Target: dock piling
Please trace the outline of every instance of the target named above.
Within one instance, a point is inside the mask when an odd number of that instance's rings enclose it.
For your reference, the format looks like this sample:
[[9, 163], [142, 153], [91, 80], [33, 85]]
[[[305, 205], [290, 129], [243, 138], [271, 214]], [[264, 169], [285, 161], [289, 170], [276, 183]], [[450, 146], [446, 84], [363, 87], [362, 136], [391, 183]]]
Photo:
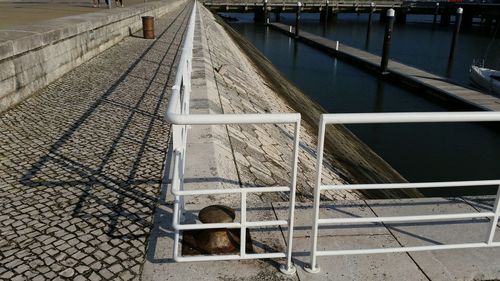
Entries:
[[263, 10], [264, 20], [264, 24], [266, 24], [266, 26], [269, 22], [268, 8], [267, 6], [268, 0], [263, 0]]
[[440, 5], [438, 1], [436, 4], [436, 5], [434, 13], [433, 22], [433, 26], [434, 28], [437, 22], [437, 17], [439, 13], [439, 7]]
[[329, 19], [330, 8], [329, 7], [329, 0], [326, 0], [325, 3], [325, 8], [320, 11], [320, 22], [322, 22], [327, 23]]
[[368, 19], [367, 29], [366, 38], [365, 46], [367, 49], [369, 44], [371, 31], [372, 23], [372, 18], [375, 7], [375, 3], [373, 2], [371, 2], [370, 5], [370, 9]]
[[302, 5], [301, 2], [297, 2], [296, 18], [295, 27], [295, 37], [298, 37], [299, 35], [299, 23], [300, 19], [301, 5]]
[[391, 9], [387, 10], [387, 22], [386, 24], [383, 45], [383, 49], [381, 61], [380, 68], [381, 73], [383, 74], [387, 73], [387, 69], [388, 63], [391, 44], [392, 34], [395, 18], [395, 10], [391, 8]]
[[449, 57], [448, 64], [450, 64], [453, 62], [454, 58], [456, 44], [458, 40], [458, 36], [460, 29], [461, 22], [462, 20], [463, 8], [459, 7], [460, 8], [457, 8], [455, 24], [455, 28], [454, 30], [451, 44]]
[[330, 11], [329, 6], [329, 0], [326, 0], [325, 7], [325, 22], [328, 23], [328, 19]]

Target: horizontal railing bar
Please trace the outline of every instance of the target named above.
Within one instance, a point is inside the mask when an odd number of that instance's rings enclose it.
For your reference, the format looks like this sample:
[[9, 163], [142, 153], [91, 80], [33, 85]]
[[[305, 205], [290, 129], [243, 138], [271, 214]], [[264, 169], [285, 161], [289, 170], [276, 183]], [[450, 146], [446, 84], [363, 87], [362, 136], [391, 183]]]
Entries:
[[248, 193], [281, 192], [289, 192], [291, 188], [284, 186], [278, 186], [274, 187], [262, 187], [242, 188], [220, 189], [216, 189], [194, 190], [185, 190], [181, 191], [176, 189], [172, 189], [172, 194], [178, 196], [187, 196], [200, 195], [223, 194], [227, 194], [234, 193], [239, 194], [244, 192]]
[[246, 226], [249, 227], [269, 226], [275, 226], [284, 225], [288, 225], [288, 221], [284, 220], [278, 220], [274, 221], [268, 221], [250, 222], [246, 222]]
[[227, 228], [241, 228], [241, 224], [239, 223], [207, 223], [205, 224], [183, 224], [173, 225], [173, 228], [177, 230], [195, 230], [206, 229]]
[[286, 257], [285, 253], [261, 253], [259, 254], [245, 254], [245, 256], [235, 255], [224, 255], [202, 256], [197, 256], [181, 257], [177, 257], [175, 260], [179, 262], [187, 262], [204, 261], [227, 260], [234, 260], [253, 259], [257, 259], [278, 258], [282, 258]]
[[[215, 223], [193, 224], [183, 224], [173, 225], [174, 229], [179, 230], [194, 230], [205, 229], [228, 228], [241, 228], [242, 224], [238, 222], [234, 222], [232, 223]], [[289, 223], [284, 220], [274, 220], [272, 221], [265, 221], [245, 222], [245, 226], [249, 227], [253, 227], [262, 226], [285, 225]]]
[[322, 219], [318, 219], [318, 224], [330, 224], [353, 223], [359, 223], [382, 222], [404, 222], [415, 221], [438, 220], [454, 219], [475, 218], [492, 217], [495, 215], [494, 212], [482, 212], [478, 213], [472, 213], [450, 214], [429, 215], [409, 216], [380, 217], [373, 217], [351, 218], [340, 218]]
[[366, 249], [346, 250], [319, 251], [316, 252], [318, 256], [332, 256], [347, 255], [370, 254], [389, 253], [422, 251], [435, 250], [459, 249], [472, 248], [498, 247], [500, 247], [500, 242], [495, 242], [490, 244], [482, 242], [483, 243], [473, 243], [453, 244], [441, 245], [419, 246], [410, 247], [392, 248]]
[[168, 110], [165, 118], [168, 122], [177, 125], [213, 125], [236, 124], [289, 124], [298, 122], [300, 119], [300, 113], [273, 113], [251, 114], [192, 114], [186, 115], [174, 113], [174, 109]]
[[500, 180], [482, 180], [478, 181], [461, 181], [439, 182], [432, 182], [410, 183], [399, 183], [377, 184], [363, 184], [341, 185], [321, 185], [320, 188], [322, 190], [357, 190], [380, 189], [398, 189], [421, 188], [431, 188], [450, 187], [479, 186], [496, 185], [500, 185]]
[[500, 121], [500, 112], [419, 112], [417, 113], [357, 113], [335, 114], [323, 114], [322, 116], [324, 124], [358, 124], [381, 123], [416, 123], [439, 122], [479, 122]]

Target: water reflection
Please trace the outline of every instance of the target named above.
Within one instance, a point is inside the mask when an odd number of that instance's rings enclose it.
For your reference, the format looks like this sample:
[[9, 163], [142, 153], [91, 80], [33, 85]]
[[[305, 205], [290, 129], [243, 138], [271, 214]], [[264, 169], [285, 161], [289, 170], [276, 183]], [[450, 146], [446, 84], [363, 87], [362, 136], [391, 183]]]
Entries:
[[[296, 41], [280, 33], [249, 22], [233, 23], [233, 27], [255, 45], [275, 66], [308, 95], [329, 112], [393, 112], [416, 111], [462, 111], [468, 109], [449, 105], [439, 98], [420, 93], [412, 93], [398, 86], [378, 79], [374, 76]], [[348, 126], [352, 131], [409, 180], [414, 182], [421, 181], [500, 179], [500, 170], [497, 165], [500, 158], [500, 130], [496, 127], [474, 124], [379, 124]], [[326, 33], [363, 35], [357, 39], [359, 43], [365, 44], [366, 21], [361, 24], [352, 24], [358, 29], [350, 30], [340, 25], [329, 24]], [[374, 22], [369, 48], [373, 49], [381, 44], [382, 34]], [[492, 193], [492, 189], [474, 188], [463, 190], [445, 190], [445, 195], [456, 194], [463, 192], [475, 194]], [[424, 40], [439, 40], [439, 32], [435, 33], [430, 32], [432, 23], [428, 22], [426, 29], [428, 32], [418, 44], [423, 45], [435, 45]], [[394, 45], [393, 52], [404, 56], [414, 52], [398, 49]], [[430, 57], [423, 52], [416, 60], [428, 61]], [[435, 190], [426, 190], [428, 195], [443, 195]], [[403, 34], [397, 29], [400, 38], [413, 35]], [[459, 60], [451, 68], [456, 71]], [[323, 29], [316, 21], [315, 27]]]
[[384, 112], [383, 107], [384, 91], [384, 87], [385, 83], [378, 79], [377, 84], [376, 97], [374, 105], [375, 105], [374, 108], [373, 112]]

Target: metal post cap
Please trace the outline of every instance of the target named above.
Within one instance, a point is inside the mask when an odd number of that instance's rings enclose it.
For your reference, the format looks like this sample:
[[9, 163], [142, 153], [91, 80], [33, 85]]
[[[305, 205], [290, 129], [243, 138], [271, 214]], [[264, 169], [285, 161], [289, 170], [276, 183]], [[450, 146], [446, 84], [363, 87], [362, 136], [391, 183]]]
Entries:
[[458, 9], [457, 7], [457, 14], [462, 14], [463, 12], [463, 8], [459, 7]]
[[395, 15], [395, 10], [391, 8], [392, 9], [387, 10], [387, 16], [390, 17], [394, 17]]

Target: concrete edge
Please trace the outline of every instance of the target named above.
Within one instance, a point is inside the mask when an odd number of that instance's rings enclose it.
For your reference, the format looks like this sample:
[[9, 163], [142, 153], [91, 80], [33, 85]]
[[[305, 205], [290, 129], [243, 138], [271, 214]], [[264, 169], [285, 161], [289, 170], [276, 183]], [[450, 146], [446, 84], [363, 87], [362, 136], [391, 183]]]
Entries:
[[[240, 181], [230, 144], [229, 135], [225, 125], [192, 125], [188, 130], [185, 178], [184, 189], [209, 189], [240, 188]], [[190, 99], [190, 113], [197, 114], [219, 114], [223, 112], [216, 83], [207, 39], [205, 33], [205, 27], [198, 7], [193, 46], [192, 75], [192, 91]], [[206, 201], [207, 196], [188, 196], [185, 204], [199, 204]], [[221, 195], [210, 199], [212, 204], [221, 203], [227, 203], [226, 199], [232, 195]], [[168, 191], [167, 202], [173, 202], [173, 195]]]
[[[101, 11], [79, 15], [75, 15], [47, 20], [36, 24], [11, 26], [7, 29], [0, 29], [0, 57], [0, 61], [9, 57], [19, 55], [25, 52], [51, 44], [55, 44], [59, 41], [63, 40], [81, 33], [88, 32], [106, 25], [155, 10], [169, 3], [165, 1], [159, 1], [135, 5], [121, 9], [116, 9]], [[12, 39], [8, 39], [8, 37], [16, 36]]]

